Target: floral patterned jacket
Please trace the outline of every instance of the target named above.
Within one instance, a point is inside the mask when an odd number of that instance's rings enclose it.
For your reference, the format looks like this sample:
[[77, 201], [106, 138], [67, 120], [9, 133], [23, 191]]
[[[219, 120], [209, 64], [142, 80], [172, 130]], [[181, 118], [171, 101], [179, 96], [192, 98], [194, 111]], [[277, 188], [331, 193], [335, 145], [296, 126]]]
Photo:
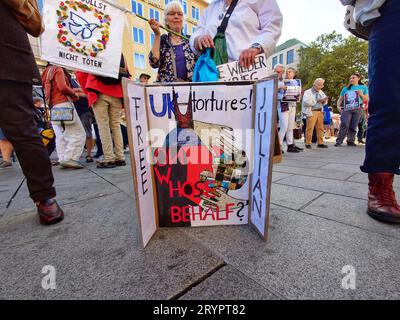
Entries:
[[[161, 36], [160, 43], [160, 59], [156, 60], [151, 51], [149, 55], [149, 61], [152, 68], [158, 68], [157, 82], [175, 82], [179, 79], [177, 79], [175, 63], [175, 54], [172, 46], [169, 40], [169, 35], [165, 34]], [[196, 54], [191, 50], [190, 45], [188, 40], [182, 39], [183, 43], [183, 49], [186, 60], [187, 77], [187, 81], [192, 81], [193, 73], [195, 65], [197, 58]]]

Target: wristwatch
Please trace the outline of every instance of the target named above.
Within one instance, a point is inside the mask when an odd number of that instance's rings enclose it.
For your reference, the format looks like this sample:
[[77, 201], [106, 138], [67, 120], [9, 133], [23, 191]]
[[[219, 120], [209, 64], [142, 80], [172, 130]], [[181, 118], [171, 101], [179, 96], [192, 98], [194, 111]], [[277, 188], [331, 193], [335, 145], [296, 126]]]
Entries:
[[262, 46], [258, 43], [255, 43], [251, 45], [251, 48], [255, 48], [260, 50], [260, 54], [264, 52], [264, 50]]

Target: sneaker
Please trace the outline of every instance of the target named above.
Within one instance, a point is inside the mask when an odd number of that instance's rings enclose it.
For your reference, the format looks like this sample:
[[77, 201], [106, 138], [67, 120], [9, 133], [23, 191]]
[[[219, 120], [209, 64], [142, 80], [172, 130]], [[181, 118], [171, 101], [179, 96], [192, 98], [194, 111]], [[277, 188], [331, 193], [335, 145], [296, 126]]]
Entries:
[[115, 163], [116, 166], [126, 166], [126, 161], [124, 160], [116, 160]]
[[64, 161], [60, 162], [60, 167], [65, 168], [80, 169], [84, 168], [82, 164], [81, 165], [78, 161], [72, 160], [66, 160], [68, 161]]
[[287, 152], [290, 153], [298, 153], [301, 151], [299, 150], [298, 149], [293, 146], [295, 145], [289, 145], [287, 149]]
[[358, 140], [358, 143], [361, 144], [365, 144], [365, 141], [361, 139], [362, 140]]
[[353, 142], [347, 142], [347, 145], [352, 147], [356, 147], [357, 145]]
[[312, 149], [312, 146], [310, 145], [305, 145], [305, 148], [308, 149]]
[[341, 144], [337, 143], [333, 146], [337, 147], [341, 147]]
[[324, 144], [320, 144], [316, 147], [321, 148], [328, 148], [328, 146]]
[[114, 168], [116, 167], [116, 163], [113, 161], [108, 162], [102, 161], [101, 162], [97, 162], [97, 168]]
[[12, 167], [12, 163], [7, 161], [3, 161], [2, 163], [1, 161], [0, 168], [1, 169], [3, 169], [8, 167]]

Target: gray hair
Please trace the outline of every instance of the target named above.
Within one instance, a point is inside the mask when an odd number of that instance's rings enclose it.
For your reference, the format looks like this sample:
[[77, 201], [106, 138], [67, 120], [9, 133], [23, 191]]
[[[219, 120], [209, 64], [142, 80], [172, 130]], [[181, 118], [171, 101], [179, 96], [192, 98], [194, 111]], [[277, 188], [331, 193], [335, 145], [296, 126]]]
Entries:
[[277, 68], [280, 67], [282, 67], [285, 71], [285, 66], [281, 64], [276, 64], [274, 68], [274, 70], [275, 72]]
[[322, 78], [318, 78], [314, 81], [314, 85], [318, 84], [316, 83], [322, 82], [323, 85], [325, 82], [326, 81]]
[[[169, 12], [173, 10], [179, 11], [183, 13], [184, 14], [183, 8], [181, 4], [180, 3], [175, 1], [171, 1], [165, 6], [164, 11], [164, 22], [165, 26], [169, 28], [168, 24], [167, 23], [167, 17]], [[185, 23], [185, 19], [183, 15], [183, 24]]]

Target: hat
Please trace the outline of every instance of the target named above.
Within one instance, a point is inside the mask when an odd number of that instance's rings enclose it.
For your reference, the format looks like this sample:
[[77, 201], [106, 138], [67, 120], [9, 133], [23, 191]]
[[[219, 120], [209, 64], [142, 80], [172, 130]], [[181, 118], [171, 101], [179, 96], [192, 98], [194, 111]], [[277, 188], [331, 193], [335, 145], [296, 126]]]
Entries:
[[139, 78], [143, 77], [147, 77], [145, 78], [149, 79], [152, 77], [150, 75], [145, 73], [141, 73], [139, 77]]

